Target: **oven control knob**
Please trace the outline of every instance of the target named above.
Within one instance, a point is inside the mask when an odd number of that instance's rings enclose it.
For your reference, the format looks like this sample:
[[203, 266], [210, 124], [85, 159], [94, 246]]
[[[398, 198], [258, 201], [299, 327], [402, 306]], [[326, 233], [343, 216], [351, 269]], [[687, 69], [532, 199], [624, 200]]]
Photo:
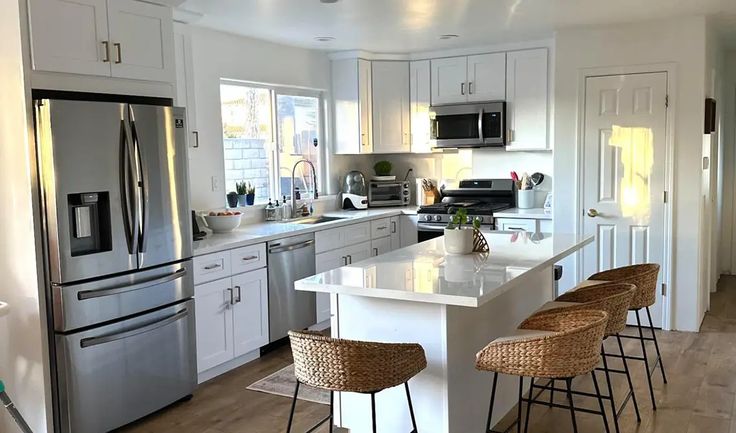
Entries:
[[434, 221], [439, 222], [443, 221], [442, 220], [442, 217], [439, 215], [435, 215], [434, 217]]
[[432, 216], [430, 215], [425, 215], [424, 218], [425, 221], [432, 221]]

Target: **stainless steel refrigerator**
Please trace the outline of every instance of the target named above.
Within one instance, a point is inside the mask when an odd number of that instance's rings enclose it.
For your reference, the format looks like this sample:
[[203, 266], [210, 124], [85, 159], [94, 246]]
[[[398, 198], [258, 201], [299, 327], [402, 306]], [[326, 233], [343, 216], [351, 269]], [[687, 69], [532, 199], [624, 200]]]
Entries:
[[36, 99], [35, 114], [42, 220], [44, 224], [48, 311], [52, 328], [51, 347], [55, 418], [58, 432], [99, 433], [125, 425], [191, 394], [196, 386], [196, 363], [192, 263], [192, 233], [189, 206], [185, 114], [182, 108], [141, 104], [54, 99]]

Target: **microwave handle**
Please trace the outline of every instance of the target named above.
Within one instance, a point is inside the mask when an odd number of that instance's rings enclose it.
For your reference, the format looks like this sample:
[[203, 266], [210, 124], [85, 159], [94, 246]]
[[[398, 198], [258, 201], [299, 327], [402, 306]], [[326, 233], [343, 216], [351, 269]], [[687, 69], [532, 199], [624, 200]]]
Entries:
[[482, 107], [479, 112], [478, 119], [478, 129], [479, 139], [482, 144], [485, 141], [483, 133], [483, 124], [484, 110]]

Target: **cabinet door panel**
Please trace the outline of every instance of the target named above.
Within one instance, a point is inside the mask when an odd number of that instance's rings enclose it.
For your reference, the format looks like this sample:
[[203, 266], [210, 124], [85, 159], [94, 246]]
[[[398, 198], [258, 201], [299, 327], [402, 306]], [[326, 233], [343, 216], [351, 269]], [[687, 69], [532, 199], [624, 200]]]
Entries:
[[103, 42], [109, 42], [106, 0], [30, 0], [29, 5], [33, 70], [107, 76], [111, 74], [111, 68]]
[[202, 372], [228, 361], [234, 358], [233, 341], [233, 314], [230, 301], [231, 278], [224, 278], [205, 284], [195, 286], [195, 299], [198, 372]]
[[268, 316], [268, 301], [267, 270], [264, 268], [232, 277], [232, 281], [236, 302], [233, 308], [233, 336], [235, 357], [243, 355], [269, 343]]
[[373, 239], [371, 242], [371, 256], [378, 256], [386, 253], [391, 250], [391, 237], [383, 237], [385, 238]]
[[348, 258], [348, 264], [352, 264], [369, 258], [373, 256], [373, 252], [370, 241], [359, 244], [350, 246], [345, 249], [345, 252]]
[[546, 49], [534, 49], [507, 53], [507, 126], [512, 132], [511, 139], [505, 150], [543, 150], [548, 148], [548, 66]]
[[174, 58], [173, 21], [171, 9], [163, 6], [155, 5], [134, 0], [110, 0], [109, 8], [110, 37], [113, 44], [112, 51], [112, 75], [115, 77], [156, 81], [173, 82], [175, 78], [174, 73]]
[[400, 223], [400, 230], [401, 248], [406, 247], [418, 243], [418, 216], [414, 215], [411, 216], [407, 215], [403, 215], [399, 217]]
[[409, 67], [408, 62], [400, 61], [372, 61], [372, 70], [373, 153], [395, 153], [410, 152], [410, 143], [409, 112], [410, 108], [409, 93]]
[[[347, 264], [347, 259], [343, 249], [339, 249], [319, 254], [316, 255], [316, 272], [320, 273], [339, 268]], [[330, 295], [326, 293], [316, 293], [316, 311], [317, 315], [316, 322], [320, 323], [330, 319], [331, 315]]]
[[506, 73], [506, 53], [493, 53], [488, 54], [469, 56], [467, 61], [468, 67], [468, 101], [499, 101], [505, 99], [506, 85], [505, 79]]
[[372, 73], [371, 62], [360, 59], [358, 61], [358, 98], [360, 130], [360, 153], [372, 153], [373, 149], [372, 116]]
[[397, 216], [391, 218], [390, 223], [390, 250], [395, 250], [401, 248], [401, 226], [400, 221], [401, 217]]
[[430, 60], [423, 60], [410, 62], [410, 122], [411, 134], [410, 138], [411, 146], [411, 152], [416, 153], [426, 153], [431, 152], [430, 137], [430, 122], [429, 113], [431, 93], [430, 66]]
[[432, 104], [435, 105], [464, 102], [467, 101], [467, 56], [436, 59], [431, 60], [431, 78]]
[[371, 240], [371, 222], [364, 222], [347, 226], [341, 228], [342, 238], [344, 246], [353, 245]]

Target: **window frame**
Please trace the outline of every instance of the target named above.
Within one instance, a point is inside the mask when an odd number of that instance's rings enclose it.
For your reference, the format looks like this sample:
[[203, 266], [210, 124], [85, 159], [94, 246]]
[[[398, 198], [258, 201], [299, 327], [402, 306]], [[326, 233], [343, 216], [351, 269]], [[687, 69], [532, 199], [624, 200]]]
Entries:
[[[317, 156], [320, 168], [317, 178], [317, 190], [323, 194], [327, 184], [327, 163], [328, 157], [326, 137], [326, 91], [321, 89], [295, 86], [288, 86], [221, 78], [219, 82], [220, 86], [225, 85], [263, 89], [269, 91], [271, 104], [271, 139], [266, 145], [271, 165], [269, 176], [269, 196], [279, 200], [283, 197], [280, 191], [280, 177], [279, 132], [277, 99], [279, 95], [310, 97], [316, 98], [318, 103], [318, 132], [317, 136], [319, 141]], [[222, 140], [221, 145], [224, 151], [224, 134], [222, 118], [220, 122]], [[225, 173], [224, 164], [226, 158], [222, 157], [223, 173]], [[221, 93], [221, 86], [217, 89]], [[265, 203], [256, 202], [256, 205]]]

